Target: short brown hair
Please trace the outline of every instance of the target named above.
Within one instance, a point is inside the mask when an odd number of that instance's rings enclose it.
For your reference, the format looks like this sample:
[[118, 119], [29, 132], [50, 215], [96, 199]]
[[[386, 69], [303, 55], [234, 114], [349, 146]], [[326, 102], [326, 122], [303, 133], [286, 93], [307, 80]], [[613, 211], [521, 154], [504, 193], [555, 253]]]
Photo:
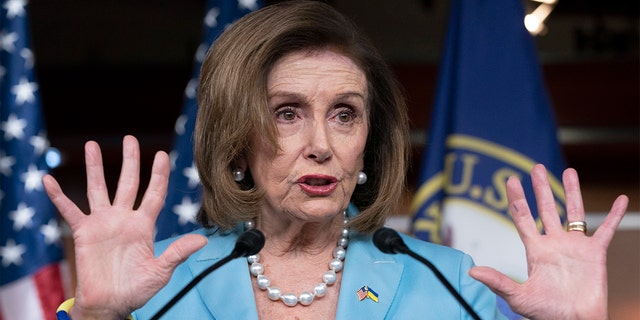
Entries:
[[263, 192], [252, 185], [250, 176], [241, 183], [234, 182], [231, 172], [234, 168], [234, 161], [249, 149], [249, 138], [252, 132], [262, 132], [277, 149], [277, 133], [267, 107], [267, 77], [275, 63], [285, 55], [297, 51], [329, 48], [352, 59], [365, 73], [368, 86], [369, 131], [365, 151], [363, 171], [368, 174], [368, 182], [357, 186], [350, 201], [361, 211], [359, 215], [351, 220], [351, 228], [360, 232], [371, 232], [382, 226], [401, 200], [405, 186], [405, 175], [409, 159], [408, 120], [403, 91], [392, 72], [379, 53], [350, 20], [329, 5], [318, 1], [284, 1], [248, 14], [233, 24], [214, 42], [202, 64], [198, 90], [198, 112], [194, 134], [194, 157], [203, 186], [202, 205], [197, 220], [206, 227], [232, 228], [242, 221], [255, 220], [262, 202]]

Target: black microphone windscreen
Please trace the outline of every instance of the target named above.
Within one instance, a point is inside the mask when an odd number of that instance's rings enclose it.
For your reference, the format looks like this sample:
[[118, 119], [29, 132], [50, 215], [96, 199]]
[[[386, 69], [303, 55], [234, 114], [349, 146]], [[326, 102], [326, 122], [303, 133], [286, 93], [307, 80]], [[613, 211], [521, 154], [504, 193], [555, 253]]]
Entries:
[[398, 233], [394, 229], [383, 227], [377, 230], [376, 230], [373, 236], [373, 241], [376, 247], [381, 251], [385, 253], [389, 253], [406, 252], [403, 250], [407, 249], [407, 248], [404, 242]]
[[260, 231], [256, 229], [249, 229], [239, 236], [233, 251], [237, 257], [243, 256], [247, 256], [257, 254], [263, 247], [265, 242], [265, 238], [264, 234]]

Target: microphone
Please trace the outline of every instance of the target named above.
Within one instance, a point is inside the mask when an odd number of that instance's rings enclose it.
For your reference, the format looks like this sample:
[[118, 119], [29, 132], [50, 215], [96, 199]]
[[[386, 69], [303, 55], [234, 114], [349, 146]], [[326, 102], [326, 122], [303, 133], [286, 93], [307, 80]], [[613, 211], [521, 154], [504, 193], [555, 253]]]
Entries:
[[408, 247], [398, 233], [394, 230], [386, 227], [382, 227], [376, 231], [373, 236], [373, 241], [376, 247], [382, 252], [391, 254], [400, 253], [407, 254], [421, 262], [431, 269], [439, 280], [457, 300], [472, 317], [477, 320], [481, 320], [479, 316], [453, 287], [444, 276], [430, 261], [411, 250]]
[[264, 233], [256, 229], [249, 229], [239, 236], [237, 240], [234, 248], [230, 254], [206, 269], [193, 279], [161, 309], [150, 319], [157, 320], [182, 298], [189, 291], [207, 275], [231, 260], [240, 257], [244, 257], [256, 254], [263, 248], [265, 241]]

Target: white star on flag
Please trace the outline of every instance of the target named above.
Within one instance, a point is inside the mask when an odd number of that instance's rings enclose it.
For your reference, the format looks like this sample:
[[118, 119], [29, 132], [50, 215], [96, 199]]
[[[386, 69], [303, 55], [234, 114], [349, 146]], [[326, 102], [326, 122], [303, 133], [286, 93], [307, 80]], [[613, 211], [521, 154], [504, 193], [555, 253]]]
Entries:
[[9, 239], [6, 244], [6, 246], [0, 247], [0, 256], [2, 256], [2, 265], [5, 267], [11, 265], [11, 264], [20, 265], [22, 264], [22, 256], [27, 250], [25, 245], [21, 244], [17, 245], [13, 239]]
[[43, 170], [39, 170], [34, 164], [28, 166], [29, 167], [27, 172], [22, 174], [22, 177], [21, 177], [25, 184], [25, 190], [29, 192], [36, 190], [43, 190], [42, 179], [47, 172]]
[[193, 203], [189, 197], [184, 197], [182, 203], [174, 206], [173, 209], [174, 213], [179, 216], [178, 221], [179, 225], [184, 225], [188, 223], [195, 223], [195, 217], [200, 207], [200, 203]]
[[23, 119], [19, 119], [15, 114], [10, 114], [6, 122], [0, 123], [0, 130], [5, 131], [4, 138], [7, 142], [8, 141], [14, 138], [21, 139], [24, 135], [24, 130], [27, 126], [27, 121]]
[[188, 167], [183, 170], [183, 173], [188, 180], [187, 184], [190, 188], [194, 188], [197, 187], [200, 182], [200, 179], [195, 164], [192, 163], [192, 166]]
[[33, 208], [27, 206], [25, 203], [21, 202], [15, 211], [9, 211], [9, 218], [15, 222], [13, 226], [14, 230], [19, 231], [26, 227], [31, 227], [33, 221], [32, 220], [36, 212]]
[[36, 136], [32, 136], [29, 141], [30, 143], [34, 148], [34, 153], [37, 155], [41, 155], [48, 149], [50, 145], [45, 133], [42, 131]]
[[20, 53], [21, 57], [25, 60], [25, 68], [32, 68], [34, 65], [34, 59], [35, 61], [33, 54], [31, 50], [27, 48], [23, 48]]
[[258, 7], [257, 1], [255, 0], [238, 0], [238, 4], [240, 9], [256, 10]]
[[[196, 98], [197, 80], [195, 79], [191, 79], [188, 83], [185, 89], [185, 95], [187, 98], [194, 99]], [[206, 53], [206, 49], [205, 47], [203, 51], [199, 49], [197, 55], [199, 56], [203, 56], [199, 59], [201, 60], [203, 59]], [[184, 123], [186, 123], [187, 119], [184, 119]]]
[[7, 10], [7, 18], [13, 18], [19, 16], [24, 16], [25, 12], [26, 0], [10, 0], [6, 1], [3, 7]]
[[61, 239], [61, 233], [57, 220], [53, 219], [50, 219], [48, 223], [49, 224], [43, 225], [40, 227], [40, 232], [44, 235], [45, 241], [45, 243], [50, 244], [59, 243]]
[[7, 156], [1, 149], [0, 151], [0, 173], [7, 177], [11, 176], [12, 172], [12, 167], [16, 162], [16, 161], [15, 157], [9, 156]]
[[185, 115], [182, 115], [177, 118], [175, 125], [175, 133], [180, 135], [184, 133], [185, 131], [185, 126], [188, 119]]
[[176, 166], [176, 162], [179, 155], [179, 152], [176, 150], [172, 150], [169, 154], [170, 163], [171, 171], [173, 171], [174, 170]]
[[10, 53], [14, 51], [15, 49], [15, 44], [14, 44], [18, 39], [18, 34], [16, 33], [7, 33], [3, 31], [3, 32], [0, 33], [0, 49], [4, 50]]
[[20, 79], [19, 84], [15, 85], [10, 91], [16, 95], [16, 105], [22, 105], [26, 102], [32, 103], [35, 101], [35, 97], [34, 92], [38, 89], [38, 85], [34, 82], [30, 82], [24, 77]]
[[215, 7], [207, 11], [207, 13], [205, 17], [204, 22], [208, 27], [212, 28], [217, 26], [217, 19], [220, 13], [220, 12], [219, 8]]

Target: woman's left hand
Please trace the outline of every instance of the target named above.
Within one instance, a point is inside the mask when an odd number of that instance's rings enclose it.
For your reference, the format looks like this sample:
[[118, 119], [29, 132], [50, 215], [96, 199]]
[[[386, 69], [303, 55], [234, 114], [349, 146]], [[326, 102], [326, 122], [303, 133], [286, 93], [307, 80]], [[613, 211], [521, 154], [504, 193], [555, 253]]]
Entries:
[[[538, 209], [544, 232], [539, 231], [526, 200], [521, 183], [514, 176], [507, 180], [507, 192], [512, 218], [525, 247], [528, 267], [528, 279], [523, 283], [518, 283], [491, 267], [474, 267], [470, 272], [471, 276], [482, 282], [507, 302], [514, 312], [532, 319], [608, 319], [608, 308], [607, 267], [606, 263], [607, 249], [620, 222], [627, 208], [628, 198], [623, 194], [616, 199], [604, 221], [591, 237], [580, 231], [566, 231], [560, 219], [544, 166], [536, 165], [531, 172], [532, 181]], [[567, 222], [585, 221], [585, 215], [577, 172], [573, 169], [566, 169], [563, 174], [563, 182], [566, 198]]]

